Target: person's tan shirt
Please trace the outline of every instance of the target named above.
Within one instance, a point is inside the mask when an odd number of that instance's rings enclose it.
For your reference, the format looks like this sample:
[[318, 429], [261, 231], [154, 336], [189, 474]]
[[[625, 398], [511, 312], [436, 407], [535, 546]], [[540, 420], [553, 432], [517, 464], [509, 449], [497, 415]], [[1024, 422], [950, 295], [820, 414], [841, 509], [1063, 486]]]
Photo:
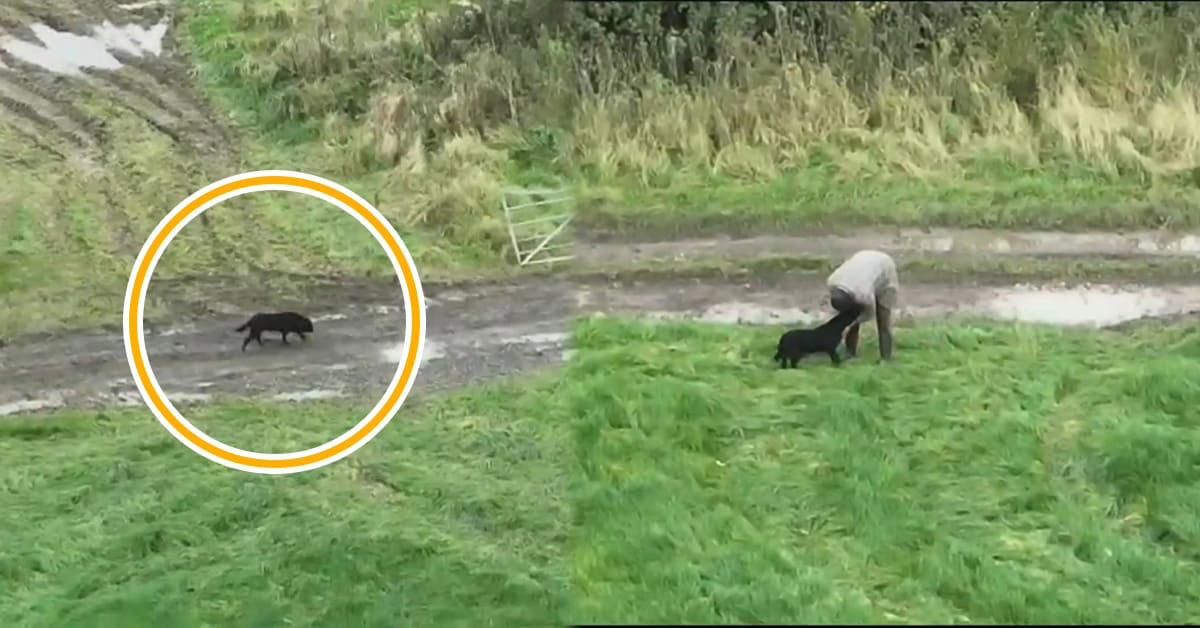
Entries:
[[875, 250], [863, 250], [854, 254], [830, 274], [827, 280], [827, 288], [840, 288], [850, 293], [854, 300], [865, 308], [859, 320], [864, 322], [874, 316], [876, 303], [888, 309], [893, 309], [897, 306], [899, 285], [897, 270], [893, 259], [886, 253]]

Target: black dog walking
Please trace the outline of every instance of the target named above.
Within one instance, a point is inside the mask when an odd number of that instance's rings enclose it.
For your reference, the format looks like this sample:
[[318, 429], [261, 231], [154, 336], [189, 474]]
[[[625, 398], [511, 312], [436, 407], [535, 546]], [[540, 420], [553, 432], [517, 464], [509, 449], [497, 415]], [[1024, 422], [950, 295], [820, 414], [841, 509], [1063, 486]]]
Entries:
[[291, 333], [298, 334], [305, 342], [307, 339], [304, 333], [313, 333], [314, 329], [311, 319], [294, 312], [283, 312], [281, 313], [257, 313], [241, 326], [235, 330], [239, 332], [249, 329], [249, 333], [242, 345], [242, 351], [245, 351], [246, 346], [254, 339], [262, 346], [261, 332], [266, 331], [277, 331], [281, 333], [283, 343], [287, 344], [287, 335]]
[[796, 368], [800, 359], [810, 354], [826, 353], [835, 365], [842, 362], [837, 350], [843, 339], [843, 333], [847, 327], [855, 322], [861, 314], [861, 308], [849, 307], [815, 329], [798, 329], [787, 331], [781, 336], [774, 359], [780, 363], [781, 368]]

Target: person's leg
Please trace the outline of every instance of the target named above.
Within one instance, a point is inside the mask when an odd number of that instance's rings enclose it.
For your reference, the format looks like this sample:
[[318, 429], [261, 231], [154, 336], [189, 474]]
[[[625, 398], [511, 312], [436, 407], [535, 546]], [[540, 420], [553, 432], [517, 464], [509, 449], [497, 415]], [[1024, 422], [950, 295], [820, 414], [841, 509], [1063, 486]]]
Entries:
[[859, 307], [850, 293], [842, 288], [834, 287], [830, 289], [830, 303], [834, 310], [838, 312], [844, 312], [853, 308]]
[[893, 353], [892, 312], [891, 308], [881, 305], [877, 305], [876, 310], [876, 319], [880, 348], [880, 355], [883, 360], [891, 360]]
[[[844, 289], [835, 287], [830, 289], [830, 299], [831, 305], [838, 313], [862, 307], [854, 299], [852, 295]], [[847, 351], [847, 356], [852, 358], [857, 355], [859, 337], [860, 323], [856, 322], [848, 327], [845, 337], [845, 343]]]

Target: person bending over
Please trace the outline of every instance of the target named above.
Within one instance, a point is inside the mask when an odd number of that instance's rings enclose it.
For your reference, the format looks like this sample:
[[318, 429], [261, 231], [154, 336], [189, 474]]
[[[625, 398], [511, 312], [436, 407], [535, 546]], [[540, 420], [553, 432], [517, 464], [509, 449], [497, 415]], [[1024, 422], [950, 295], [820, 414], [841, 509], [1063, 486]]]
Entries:
[[854, 254], [831, 273], [827, 280], [832, 307], [840, 313], [859, 306], [863, 309], [859, 317], [848, 329], [845, 338], [848, 357], [853, 357], [857, 355], [860, 328], [861, 324], [875, 317], [879, 339], [880, 355], [883, 360], [891, 360], [893, 351], [892, 316], [898, 300], [899, 281], [895, 263], [888, 254], [875, 250], [863, 250]]

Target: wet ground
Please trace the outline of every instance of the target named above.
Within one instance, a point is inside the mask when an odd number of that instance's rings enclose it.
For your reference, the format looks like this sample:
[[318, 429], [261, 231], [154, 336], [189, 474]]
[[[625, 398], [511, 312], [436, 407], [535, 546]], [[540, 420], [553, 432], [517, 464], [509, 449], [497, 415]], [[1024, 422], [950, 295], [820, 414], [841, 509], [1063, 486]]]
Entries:
[[1200, 257], [1200, 236], [1156, 231], [1133, 231], [1125, 233], [1103, 233], [1022, 232], [967, 229], [893, 229], [804, 235], [765, 236], [738, 239], [720, 238], [704, 238], [634, 244], [618, 242], [599, 242], [577, 243], [574, 254], [583, 263], [599, 263], [617, 259], [634, 264], [656, 261], [693, 261], [713, 257], [748, 260], [757, 258], [798, 255], [843, 257], [863, 248], [881, 249], [895, 254], [918, 253], [973, 257], [1033, 256], [1042, 257]]
[[[427, 307], [428, 332], [424, 360], [411, 398], [528, 370], [561, 364], [567, 356], [570, 321], [577, 316], [597, 312], [730, 323], [780, 325], [811, 322], [828, 314], [821, 282], [811, 277], [802, 279], [742, 280], [651, 280], [629, 283], [579, 283], [542, 279], [491, 286], [430, 291]], [[306, 343], [294, 339], [286, 346], [269, 333], [264, 347], [253, 344], [241, 352], [242, 335], [234, 331], [245, 315], [215, 315], [185, 324], [148, 330], [147, 343], [154, 372], [174, 403], [205, 402], [233, 397], [283, 401], [380, 395], [394, 373], [403, 347], [403, 318], [398, 293], [372, 301], [361, 289], [347, 295], [344, 307], [311, 312], [317, 328]], [[1200, 312], [1200, 286], [1091, 285], [1087, 286], [1038, 285], [1014, 286], [905, 284], [899, 324], [956, 315], [1067, 325], [1110, 326], [1142, 318]], [[0, 367], [6, 376], [0, 387], [0, 417], [65, 407], [94, 407], [141, 403], [129, 373], [120, 333], [99, 332], [17, 343], [0, 349]]]

